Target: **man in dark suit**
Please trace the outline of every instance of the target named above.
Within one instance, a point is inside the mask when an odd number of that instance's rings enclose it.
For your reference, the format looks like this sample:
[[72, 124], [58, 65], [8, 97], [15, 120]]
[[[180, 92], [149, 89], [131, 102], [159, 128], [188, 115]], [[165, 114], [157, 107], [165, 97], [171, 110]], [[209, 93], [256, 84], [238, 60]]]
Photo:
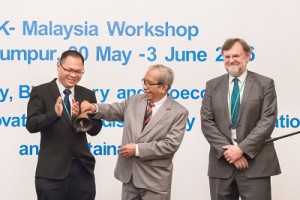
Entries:
[[168, 92], [172, 85], [174, 77], [172, 70], [164, 65], [152, 65], [142, 80], [143, 87], [145, 94], [134, 95], [130, 98], [120, 103], [94, 105], [87, 102], [82, 102], [82, 110], [94, 113], [97, 111], [101, 118], [111, 121], [121, 120], [124, 121], [124, 125], [122, 143], [122, 147], [119, 151], [118, 159], [115, 170], [115, 177], [123, 183], [122, 194], [122, 200], [136, 200], [140, 199], [147, 200], [169, 200], [171, 193], [171, 187], [173, 167], [172, 160], [182, 141], [185, 131], [188, 114], [188, 110], [171, 98], [168, 94]]
[[202, 104], [201, 111], [201, 127], [203, 133], [210, 145], [208, 174], [210, 184], [211, 200], [238, 200], [240, 195], [243, 200], [271, 200], [271, 185], [270, 176], [280, 174], [280, 167], [273, 143], [265, 143], [266, 139], [270, 138], [275, 125], [277, 114], [277, 101], [275, 88], [273, 80], [269, 78], [247, 70], [246, 68], [251, 56], [251, 50], [248, 44], [244, 40], [236, 38], [226, 40], [222, 48], [222, 52], [224, 59], [225, 67], [228, 73], [207, 82], [205, 94]]
[[[40, 148], [35, 178], [35, 183], [37, 195], [39, 200], [95, 200], [95, 188], [94, 171], [95, 159], [89, 149], [85, 132], [76, 132], [72, 124], [73, 120], [79, 115], [79, 103], [85, 100], [96, 103], [96, 98], [94, 92], [77, 84], [81, 79], [84, 72], [84, 60], [81, 54], [76, 51], [69, 50], [62, 53], [60, 61], [57, 65], [58, 77], [52, 81], [33, 88], [28, 103], [26, 128], [31, 133], [41, 132]], [[102, 123], [100, 119], [92, 115], [90, 116], [92, 127], [87, 133], [92, 136], [98, 135], [102, 127]]]

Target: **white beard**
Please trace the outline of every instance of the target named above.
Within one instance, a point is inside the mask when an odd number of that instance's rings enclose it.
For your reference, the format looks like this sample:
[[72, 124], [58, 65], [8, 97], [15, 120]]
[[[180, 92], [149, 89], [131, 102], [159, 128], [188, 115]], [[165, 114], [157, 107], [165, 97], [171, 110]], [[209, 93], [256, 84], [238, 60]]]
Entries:
[[229, 65], [225, 66], [226, 69], [229, 74], [235, 77], [239, 77], [242, 73], [243, 75], [243, 71], [241, 65], [232, 65], [228, 66]]

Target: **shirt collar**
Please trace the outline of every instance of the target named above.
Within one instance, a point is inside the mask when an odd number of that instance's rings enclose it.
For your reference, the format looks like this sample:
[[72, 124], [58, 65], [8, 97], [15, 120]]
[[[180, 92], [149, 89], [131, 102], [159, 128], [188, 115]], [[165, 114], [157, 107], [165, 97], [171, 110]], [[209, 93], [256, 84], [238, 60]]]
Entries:
[[167, 97], [167, 95], [166, 95], [159, 101], [154, 103], [155, 107], [158, 108], [166, 101]]
[[245, 79], [247, 75], [247, 70], [245, 70], [245, 72], [241, 75], [239, 77], [235, 77], [229, 74], [229, 84], [232, 83], [232, 82], [234, 78], [238, 78], [239, 82], [243, 82]]
[[[65, 94], [63, 92], [66, 88], [60, 83], [58, 79], [56, 79], [56, 83], [58, 87], [60, 94]], [[75, 92], [74, 94], [74, 87], [70, 88], [68, 88], [71, 92], [71, 93], [74, 97]]]

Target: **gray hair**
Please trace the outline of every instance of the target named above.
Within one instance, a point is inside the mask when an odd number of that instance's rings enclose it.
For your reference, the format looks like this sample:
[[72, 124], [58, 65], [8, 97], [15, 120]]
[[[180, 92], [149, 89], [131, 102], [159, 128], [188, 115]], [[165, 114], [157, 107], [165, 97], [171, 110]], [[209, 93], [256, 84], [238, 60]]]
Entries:
[[174, 73], [172, 69], [161, 64], [156, 64], [151, 66], [147, 69], [152, 70], [157, 70], [155, 69], [159, 70], [158, 82], [161, 83], [163, 83], [168, 85], [168, 90], [170, 89], [173, 83], [174, 79]]

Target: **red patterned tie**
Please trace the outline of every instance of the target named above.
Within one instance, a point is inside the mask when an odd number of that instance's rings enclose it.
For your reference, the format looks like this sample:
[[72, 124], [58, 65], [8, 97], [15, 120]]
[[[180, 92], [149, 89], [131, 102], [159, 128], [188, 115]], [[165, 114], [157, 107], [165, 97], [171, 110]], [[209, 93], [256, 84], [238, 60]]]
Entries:
[[148, 102], [148, 106], [144, 120], [144, 128], [146, 126], [151, 119], [152, 117], [152, 107], [156, 106], [153, 104], [155, 103]]

